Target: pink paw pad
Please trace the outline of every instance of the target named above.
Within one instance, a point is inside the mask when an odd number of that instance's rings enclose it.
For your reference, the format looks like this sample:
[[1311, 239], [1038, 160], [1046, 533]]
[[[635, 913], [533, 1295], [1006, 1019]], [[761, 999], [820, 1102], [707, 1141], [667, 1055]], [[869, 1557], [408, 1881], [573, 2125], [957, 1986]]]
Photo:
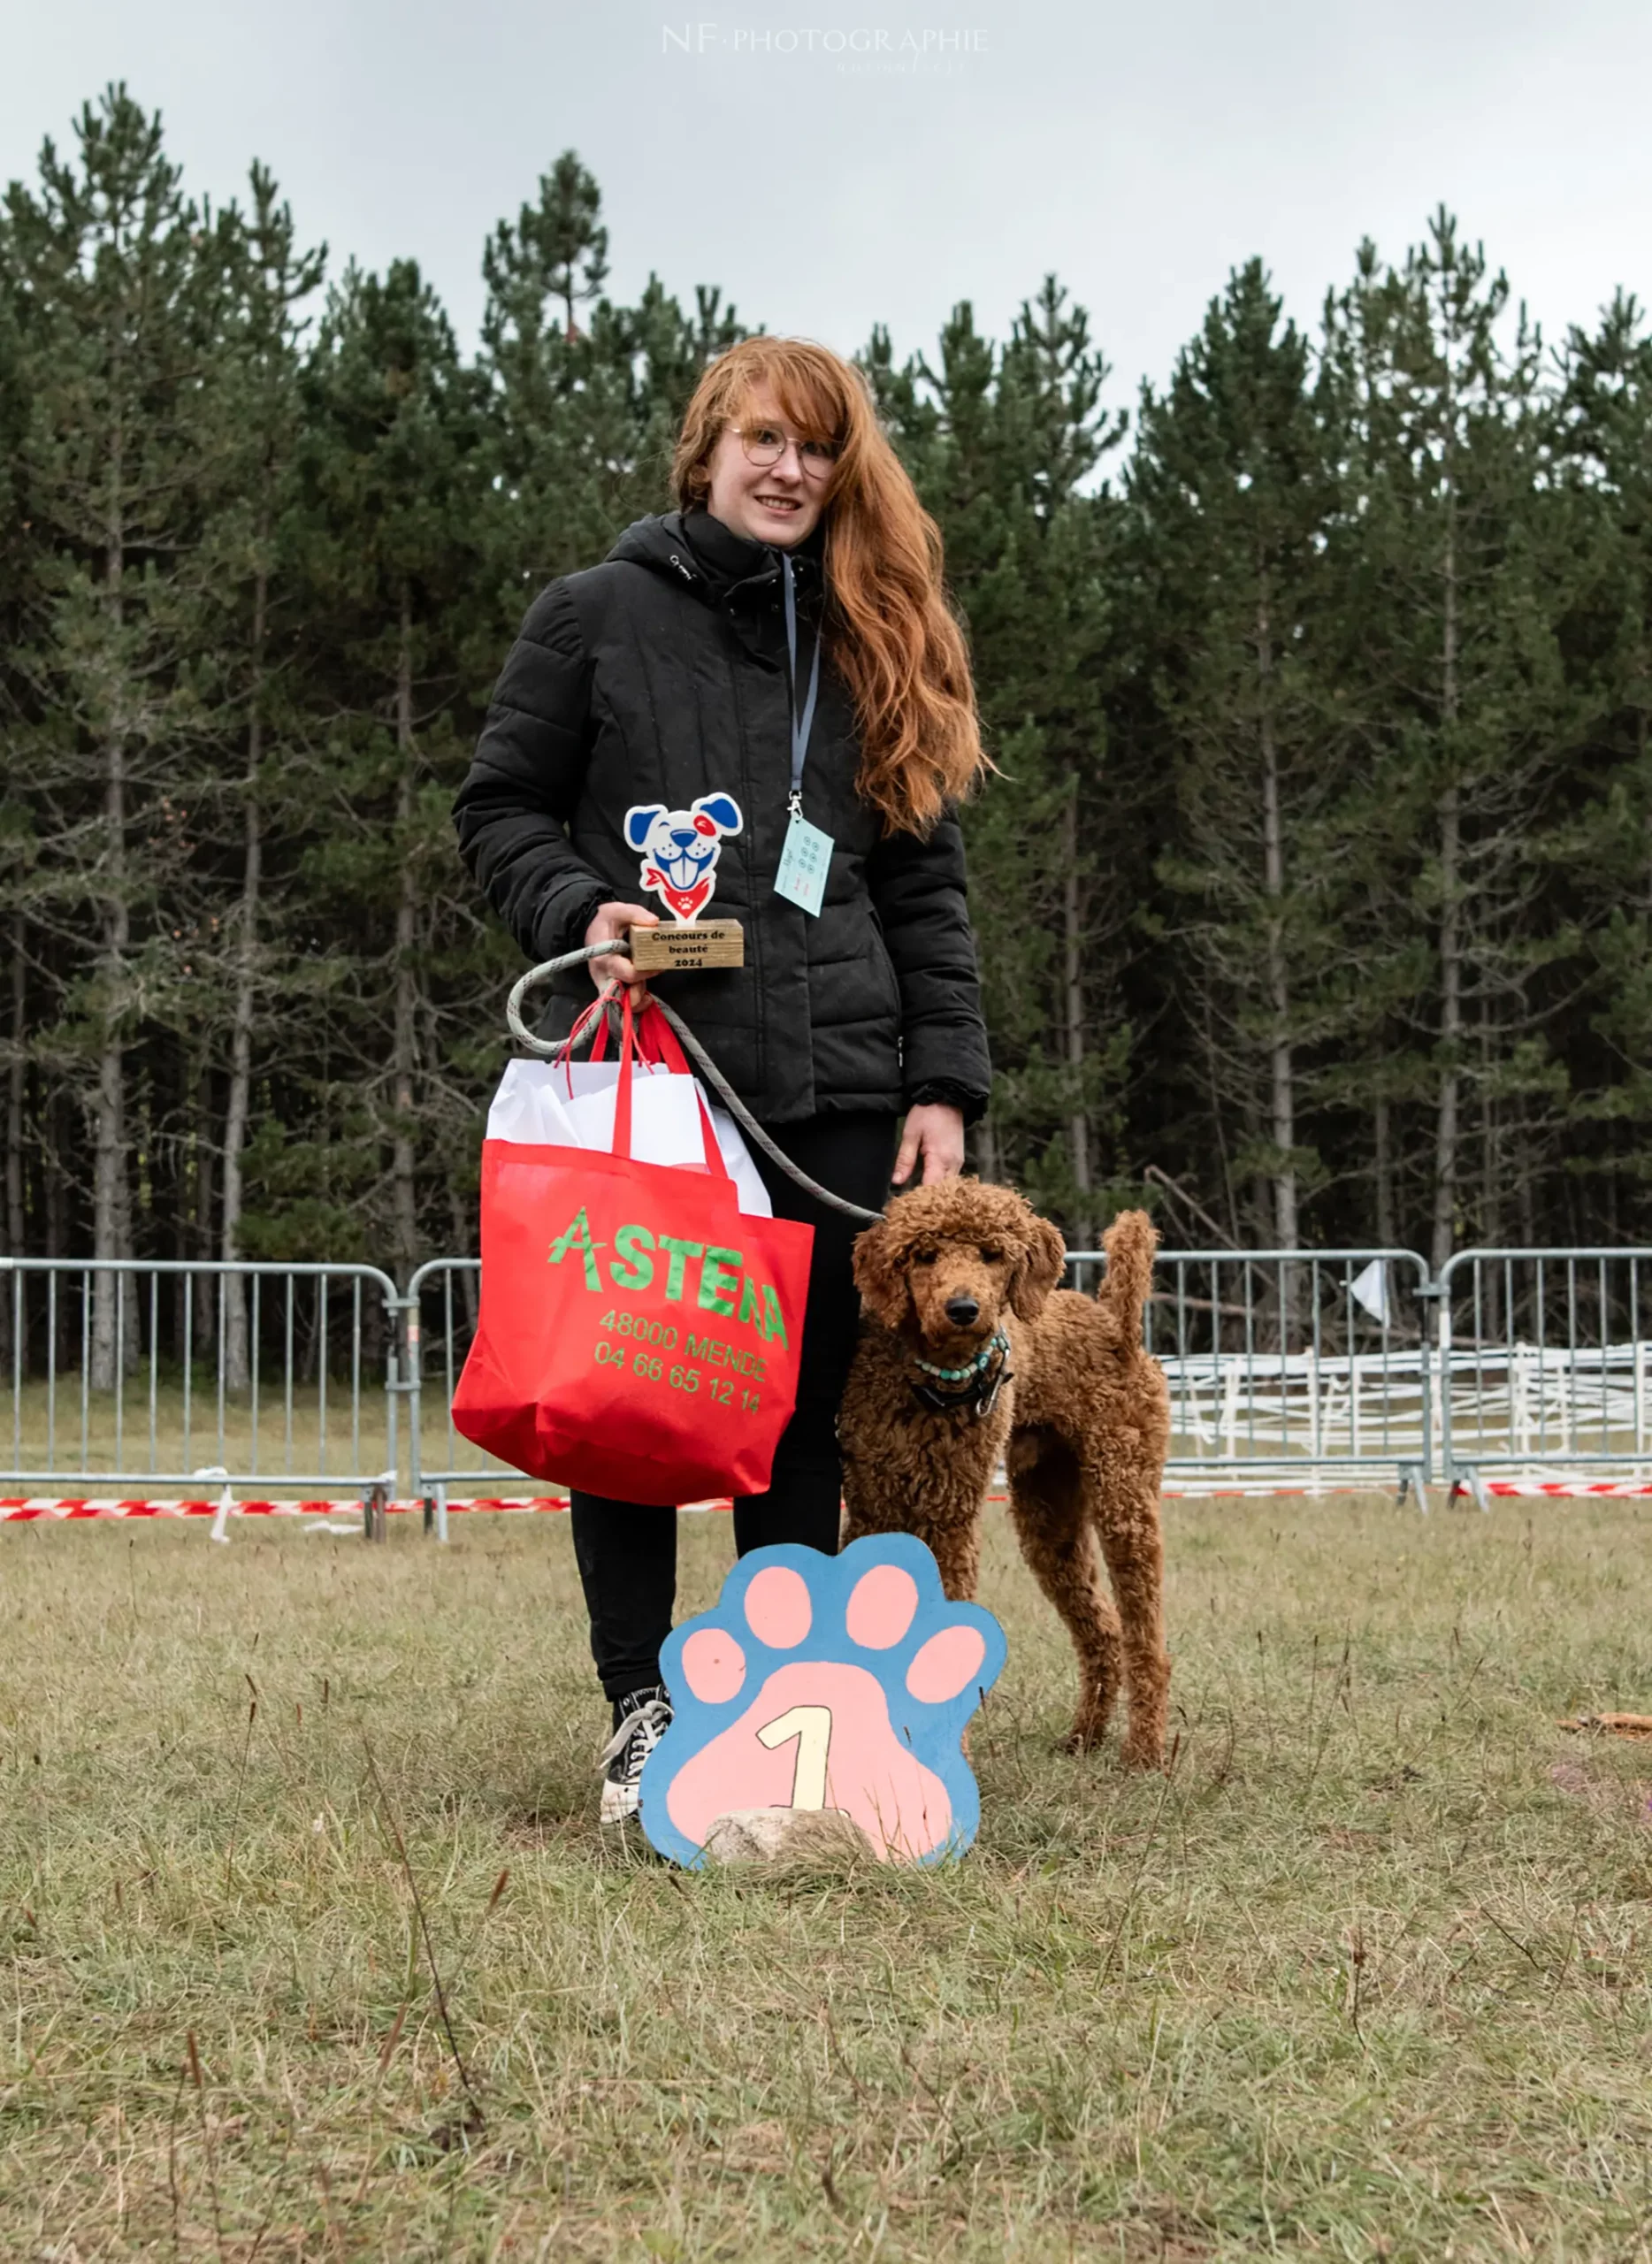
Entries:
[[760, 1641], [776, 1649], [792, 1649], [806, 1638], [812, 1622], [813, 1609], [807, 1584], [799, 1573], [786, 1567], [774, 1566], [757, 1572], [746, 1593], [745, 1612], [748, 1626]]
[[924, 1703], [939, 1704], [960, 1694], [981, 1668], [985, 1654], [985, 1640], [977, 1629], [968, 1626], [957, 1626], [938, 1632], [922, 1645], [907, 1668], [906, 1681], [909, 1694]]

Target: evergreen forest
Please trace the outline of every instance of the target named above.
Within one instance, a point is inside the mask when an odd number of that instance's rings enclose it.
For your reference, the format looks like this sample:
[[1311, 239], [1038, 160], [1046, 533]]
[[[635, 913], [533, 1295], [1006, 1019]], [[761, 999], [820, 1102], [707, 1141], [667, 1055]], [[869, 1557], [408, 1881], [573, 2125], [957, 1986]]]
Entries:
[[[1106, 407], [1105, 322], [1046, 276], [998, 340], [961, 303], [932, 344], [900, 340], [898, 308], [859, 351], [888, 428], [943, 536], [997, 773], [964, 813], [997, 1078], [974, 1163], [1021, 1184], [1085, 1247], [1120, 1199], [1145, 1199], [1178, 1248], [1415, 1247], [1652, 1242], [1652, 335], [1628, 291], [1557, 340], [1540, 337], [1481, 248], [1442, 210], [1403, 251], [1363, 244], [1308, 327], [1287, 317], [1260, 257], [1221, 282], [1173, 369], [1124, 416]], [[0, 1248], [27, 1255], [370, 1259], [403, 1277], [424, 1257], [474, 1251], [478, 1149], [518, 957], [458, 862], [448, 812], [503, 654], [530, 599], [549, 577], [596, 562], [629, 521], [662, 507], [676, 423], [700, 370], [748, 328], [715, 285], [614, 302], [599, 186], [569, 151], [480, 249], [488, 296], [479, 342], [468, 351], [411, 257], [371, 274], [309, 243], [264, 168], [225, 207], [191, 196], [155, 116], [111, 88], [5, 196], [0, 220]]]

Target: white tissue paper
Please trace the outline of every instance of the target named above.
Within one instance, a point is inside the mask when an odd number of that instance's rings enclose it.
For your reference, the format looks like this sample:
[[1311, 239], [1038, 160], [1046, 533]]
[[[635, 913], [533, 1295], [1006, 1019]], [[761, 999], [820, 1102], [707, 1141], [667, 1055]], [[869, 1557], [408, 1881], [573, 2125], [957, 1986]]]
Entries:
[[[486, 1136], [514, 1143], [564, 1145], [608, 1151], [613, 1145], [618, 1062], [563, 1064], [531, 1059], [509, 1062], [489, 1111]], [[706, 1171], [705, 1154], [699, 1111], [703, 1098], [742, 1212], [772, 1217], [771, 1201], [737, 1124], [693, 1077], [639, 1063], [633, 1069], [631, 1155], [639, 1162]]]

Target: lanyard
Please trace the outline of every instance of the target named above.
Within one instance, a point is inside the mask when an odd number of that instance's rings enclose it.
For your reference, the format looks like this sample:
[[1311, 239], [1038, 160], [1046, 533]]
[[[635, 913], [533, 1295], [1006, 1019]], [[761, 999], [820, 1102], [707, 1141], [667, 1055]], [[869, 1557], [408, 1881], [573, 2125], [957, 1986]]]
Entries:
[[800, 789], [817, 697], [822, 639], [816, 632], [808, 686], [801, 717], [797, 714], [797, 616], [792, 562], [788, 554], [783, 555], [791, 700], [792, 763], [789, 808], [792, 815], [801, 816]]

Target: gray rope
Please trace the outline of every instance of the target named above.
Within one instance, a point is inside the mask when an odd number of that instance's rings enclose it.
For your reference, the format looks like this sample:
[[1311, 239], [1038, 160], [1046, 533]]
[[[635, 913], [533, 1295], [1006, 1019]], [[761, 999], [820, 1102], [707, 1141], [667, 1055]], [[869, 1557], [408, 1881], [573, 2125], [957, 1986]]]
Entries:
[[[878, 1224], [883, 1214], [853, 1204], [817, 1183], [790, 1159], [756, 1121], [684, 1021], [665, 1001], [649, 993], [649, 1006], [663, 1014], [692, 1060], [742, 1130], [798, 1186], [822, 1205], [865, 1224]], [[621, 943], [604, 942], [585, 946], [528, 970], [513, 986], [507, 1003], [507, 1021], [516, 1041], [536, 1055], [554, 1061], [565, 1059], [570, 1042], [541, 1039], [526, 1023], [522, 1013], [523, 1000], [533, 987], [558, 972], [586, 963], [600, 955], [628, 957]]]

